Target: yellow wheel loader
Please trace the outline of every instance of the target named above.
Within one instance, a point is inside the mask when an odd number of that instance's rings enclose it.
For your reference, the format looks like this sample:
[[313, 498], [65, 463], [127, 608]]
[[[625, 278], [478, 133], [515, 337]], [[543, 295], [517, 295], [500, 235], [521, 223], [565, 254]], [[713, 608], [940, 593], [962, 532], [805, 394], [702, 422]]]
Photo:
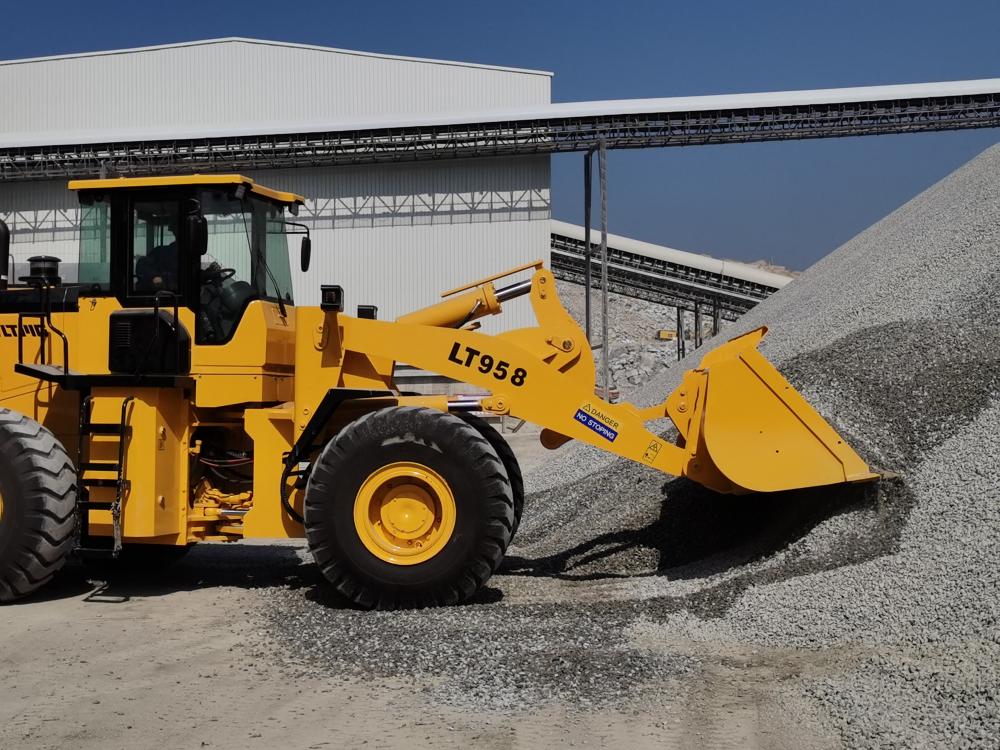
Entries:
[[[867, 465], [756, 350], [763, 328], [712, 350], [663, 403], [648, 408], [608, 403], [595, 395], [595, 368], [589, 342], [559, 302], [553, 275], [539, 261], [443, 293], [441, 302], [390, 321], [344, 315], [344, 290], [323, 284], [319, 308], [293, 305], [288, 237], [301, 233], [301, 265], [306, 271], [311, 250], [308, 228], [289, 219], [304, 200], [237, 175], [196, 176], [71, 181], [82, 205], [78, 264], [63, 284], [59, 259], [41, 255], [8, 281], [10, 232], [0, 225], [0, 601], [25, 596], [49, 580], [71, 553], [143, 561], [151, 551], [177, 552], [196, 542], [305, 537], [317, 564], [334, 588], [358, 606], [391, 608], [451, 604], [470, 598], [497, 569], [521, 517], [524, 489], [516, 459], [504, 440], [480, 415], [511, 415], [539, 424], [547, 448], [576, 439], [670, 475], [684, 476], [721, 493], [767, 492], [877, 478]], [[401, 394], [392, 378], [398, 361], [478, 387], [486, 394], [476, 398]], [[504, 302], [528, 295], [538, 324], [492, 336], [478, 331], [480, 317], [499, 314]], [[646, 428], [645, 421], [671, 418], [680, 436], [673, 444]], [[528, 279], [497, 285], [505, 277], [531, 273]]]

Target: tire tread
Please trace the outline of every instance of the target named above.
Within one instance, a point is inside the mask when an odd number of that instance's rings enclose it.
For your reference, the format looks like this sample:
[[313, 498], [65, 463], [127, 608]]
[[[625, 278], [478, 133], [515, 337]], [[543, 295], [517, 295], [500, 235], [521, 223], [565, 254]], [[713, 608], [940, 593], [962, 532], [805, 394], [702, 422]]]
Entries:
[[[19, 512], [25, 523], [15, 530], [15, 536], [0, 553], [0, 603], [25, 596], [48, 582], [63, 565], [73, 545], [76, 522], [76, 472], [64, 447], [48, 429], [26, 416], [8, 409], [0, 409], [0, 453], [18, 478], [17, 485], [22, 491], [20, 497], [4, 498], [5, 512]], [[27, 506], [16, 511], [13, 503], [23, 503]]]
[[503, 465], [509, 480], [513, 497], [514, 509], [514, 514], [510, 529], [511, 540], [515, 536], [521, 521], [524, 505], [524, 486], [523, 475], [517, 458], [506, 439], [491, 425], [484, 419], [476, 415], [468, 413], [456, 415], [467, 423], [483, 436], [494, 450]]
[[[305, 497], [306, 530], [310, 549], [318, 567], [334, 589], [357, 606], [365, 608], [396, 609], [454, 605], [467, 600], [483, 587], [501, 563], [515, 526], [515, 503], [506, 467], [491, 442], [468, 422], [453, 415], [422, 407], [386, 407], [367, 413], [345, 427], [327, 445], [313, 466]], [[336, 487], [338, 471], [352, 455], [390, 426], [397, 432], [410, 432], [427, 440], [439, 439], [446, 444], [460, 445], [478, 479], [490, 492], [482, 500], [487, 516], [482, 537], [474, 553], [452, 580], [413, 594], [381, 590], [359, 579], [346, 561], [337, 559], [337, 546], [331, 539], [334, 532], [330, 525], [316, 520], [323, 518], [322, 509], [331, 488]]]

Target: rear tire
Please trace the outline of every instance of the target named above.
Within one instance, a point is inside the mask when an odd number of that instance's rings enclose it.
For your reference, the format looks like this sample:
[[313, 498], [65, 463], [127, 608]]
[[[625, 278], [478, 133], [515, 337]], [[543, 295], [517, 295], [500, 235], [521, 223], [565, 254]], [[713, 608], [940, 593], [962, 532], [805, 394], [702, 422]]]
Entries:
[[0, 409], [0, 549], [0, 602], [7, 602], [29, 594], [48, 582], [63, 565], [73, 546], [76, 523], [76, 472], [64, 448], [51, 432], [32, 419], [7, 409]]
[[524, 507], [524, 487], [523, 476], [517, 458], [506, 439], [491, 425], [485, 420], [473, 414], [467, 413], [461, 413], [456, 415], [475, 429], [488, 441], [495, 451], [506, 469], [512, 492], [514, 513], [514, 517], [511, 535], [512, 541], [518, 530]]
[[[449, 414], [421, 407], [392, 407], [369, 413], [347, 426], [326, 446], [313, 466], [305, 495], [305, 526], [309, 547], [318, 566], [337, 591], [359, 607], [391, 609], [456, 604], [473, 596], [497, 569], [509, 544], [514, 513], [510, 484], [505, 468], [490, 443], [469, 424]], [[377, 546], [390, 528], [405, 536], [410, 520], [414, 536], [428, 529], [426, 536], [398, 539], [397, 554]], [[397, 502], [403, 506], [399, 526], [393, 526], [392, 511], [379, 512]], [[424, 516], [435, 519], [425, 527], [416, 523]], [[400, 478], [407, 471], [420, 479]], [[425, 506], [411, 499], [424, 497]], [[418, 549], [405, 549], [416, 540]]]

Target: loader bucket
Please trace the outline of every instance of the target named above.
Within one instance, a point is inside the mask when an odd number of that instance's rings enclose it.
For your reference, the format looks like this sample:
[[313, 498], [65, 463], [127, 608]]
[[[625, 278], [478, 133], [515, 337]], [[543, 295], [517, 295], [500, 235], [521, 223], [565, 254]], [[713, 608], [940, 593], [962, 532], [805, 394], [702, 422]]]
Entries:
[[734, 339], [707, 354], [697, 369], [689, 373], [681, 387], [667, 400], [667, 409], [689, 450], [696, 456], [686, 472], [692, 479], [728, 492], [769, 492], [876, 479], [878, 475], [756, 349], [767, 329], [761, 328]]

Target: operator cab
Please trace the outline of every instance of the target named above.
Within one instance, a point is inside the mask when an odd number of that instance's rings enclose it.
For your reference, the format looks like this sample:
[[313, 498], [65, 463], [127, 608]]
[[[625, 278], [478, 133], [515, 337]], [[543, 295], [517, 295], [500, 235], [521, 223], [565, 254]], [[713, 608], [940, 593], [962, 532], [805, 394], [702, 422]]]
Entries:
[[285, 220], [286, 207], [296, 214], [304, 198], [294, 194], [270, 190], [240, 175], [194, 175], [178, 177], [79, 180], [70, 182], [69, 188], [78, 192], [82, 209], [78, 281], [81, 297], [115, 296], [123, 308], [189, 308], [195, 315], [194, 341], [200, 345], [223, 345], [231, 339], [250, 301], [259, 300], [275, 302], [285, 316], [285, 307], [294, 303], [287, 239], [290, 223]]

